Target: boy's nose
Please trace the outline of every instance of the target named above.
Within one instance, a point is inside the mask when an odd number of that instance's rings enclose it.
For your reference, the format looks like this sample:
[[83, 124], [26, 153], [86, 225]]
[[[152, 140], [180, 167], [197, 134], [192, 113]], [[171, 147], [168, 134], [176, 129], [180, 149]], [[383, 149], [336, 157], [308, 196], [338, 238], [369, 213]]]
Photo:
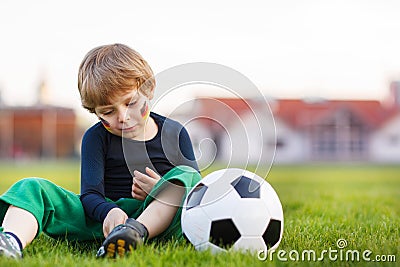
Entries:
[[118, 111], [118, 121], [121, 123], [123, 123], [127, 121], [128, 119], [129, 121], [129, 115], [127, 111], [127, 108], [123, 107], [125, 108], [120, 108]]

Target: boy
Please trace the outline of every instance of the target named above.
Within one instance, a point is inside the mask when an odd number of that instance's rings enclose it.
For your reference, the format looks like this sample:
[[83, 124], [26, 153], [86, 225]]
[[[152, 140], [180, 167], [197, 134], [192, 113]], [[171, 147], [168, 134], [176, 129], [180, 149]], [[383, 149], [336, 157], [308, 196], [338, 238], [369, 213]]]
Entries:
[[29, 178], [19, 181], [0, 197], [0, 219], [2, 226], [0, 233], [0, 254], [17, 258], [22, 257], [22, 249], [28, 244], [42, 231], [53, 238], [64, 237], [70, 240], [90, 240], [106, 238], [97, 254], [98, 257], [110, 257], [121, 256], [147, 240], [178, 238], [182, 235], [180, 225], [181, 204], [188, 191], [201, 179], [189, 137], [183, 126], [176, 122], [149, 111], [149, 101], [153, 98], [155, 83], [152, 71], [147, 63], [137, 52], [122, 44], [113, 44], [97, 47], [87, 53], [79, 67], [78, 86], [83, 107], [96, 115], [100, 121], [86, 131], [82, 140], [81, 177], [81, 194], [79, 195], [59, 187], [49, 181], [38, 178]]

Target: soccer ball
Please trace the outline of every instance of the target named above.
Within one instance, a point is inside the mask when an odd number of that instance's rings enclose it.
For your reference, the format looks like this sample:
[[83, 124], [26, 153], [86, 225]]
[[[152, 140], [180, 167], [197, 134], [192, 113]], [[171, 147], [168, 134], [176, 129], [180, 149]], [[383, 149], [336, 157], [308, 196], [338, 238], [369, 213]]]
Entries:
[[181, 220], [183, 234], [194, 246], [198, 250], [204, 250], [209, 249], [213, 252], [218, 252], [230, 250], [269, 251], [275, 250], [281, 241], [283, 229], [283, 212], [280, 200], [271, 185], [262, 178], [251, 172], [241, 169], [232, 168], [219, 170], [211, 173], [202, 179], [189, 193], [184, 203]]

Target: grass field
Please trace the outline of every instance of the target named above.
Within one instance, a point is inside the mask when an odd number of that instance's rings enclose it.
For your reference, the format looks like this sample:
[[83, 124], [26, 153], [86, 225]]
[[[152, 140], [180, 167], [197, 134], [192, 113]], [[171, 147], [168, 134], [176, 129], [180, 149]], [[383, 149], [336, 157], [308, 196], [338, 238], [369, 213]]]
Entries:
[[[208, 252], [197, 252], [189, 244], [182, 242], [171, 242], [164, 244], [150, 244], [135, 251], [130, 257], [116, 260], [97, 260], [94, 256], [98, 244], [77, 244], [54, 240], [42, 235], [24, 250], [24, 259], [20, 261], [0, 258], [0, 266], [175, 266], [313, 266], [317, 265], [332, 266], [400, 266], [399, 250], [400, 246], [400, 166], [336, 165], [332, 166], [273, 166], [267, 179], [277, 192], [283, 205], [285, 221], [283, 239], [277, 251], [267, 260], [259, 260], [256, 254], [232, 252], [214, 255]], [[79, 164], [75, 162], [43, 162], [39, 163], [0, 163], [0, 193], [4, 192], [12, 183], [24, 177], [35, 176], [46, 178], [72, 191], [79, 192]], [[348, 245], [339, 250], [337, 243], [339, 239]], [[350, 259], [356, 259], [357, 252], [360, 257], [359, 261]], [[363, 256], [369, 258], [370, 262], [363, 260]], [[315, 252], [315, 262], [311, 252]]]

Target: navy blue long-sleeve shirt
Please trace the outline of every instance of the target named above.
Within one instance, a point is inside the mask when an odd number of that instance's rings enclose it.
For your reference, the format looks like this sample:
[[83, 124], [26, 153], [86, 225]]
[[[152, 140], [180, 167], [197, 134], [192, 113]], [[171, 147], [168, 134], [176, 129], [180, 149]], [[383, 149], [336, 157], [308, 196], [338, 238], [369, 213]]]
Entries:
[[135, 170], [145, 173], [145, 167], [149, 167], [157, 172], [162, 176], [175, 166], [184, 165], [190, 166], [198, 170], [190, 138], [186, 130], [180, 123], [152, 112], [150, 114], [158, 126], [158, 131], [155, 137], [147, 141], [137, 141], [120, 137], [108, 132], [100, 122], [94, 125], [85, 132], [82, 142], [81, 157], [81, 193], [80, 198], [86, 214], [93, 219], [103, 223], [106, 216], [111, 209], [118, 206], [114, 203], [106, 202], [106, 197], [114, 201], [120, 198], [132, 198], [131, 192], [133, 181], [132, 173]]

